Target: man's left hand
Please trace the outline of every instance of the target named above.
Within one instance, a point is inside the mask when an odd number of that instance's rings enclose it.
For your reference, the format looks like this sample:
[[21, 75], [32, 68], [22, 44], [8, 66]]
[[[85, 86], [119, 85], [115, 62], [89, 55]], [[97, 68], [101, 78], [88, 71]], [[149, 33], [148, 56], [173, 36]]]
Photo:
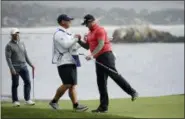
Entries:
[[86, 60], [90, 60], [94, 58], [93, 57], [92, 55], [88, 55], [87, 57], [86, 55]]
[[35, 67], [32, 65], [33, 66], [31, 66], [34, 71]]
[[76, 34], [75, 37], [79, 39], [77, 40], [81, 40], [81, 35], [80, 34]]

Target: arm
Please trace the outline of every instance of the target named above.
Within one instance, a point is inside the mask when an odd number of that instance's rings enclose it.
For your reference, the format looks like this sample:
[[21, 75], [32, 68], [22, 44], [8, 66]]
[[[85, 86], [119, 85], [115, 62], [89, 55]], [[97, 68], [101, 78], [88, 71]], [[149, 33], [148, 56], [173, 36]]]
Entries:
[[26, 62], [28, 63], [30, 67], [33, 67], [33, 65], [30, 60], [28, 56], [26, 48], [24, 44], [23, 42], [24, 48], [25, 52], [24, 50]]
[[78, 40], [77, 38], [73, 37], [71, 38], [73, 39], [69, 39], [66, 35], [66, 34], [59, 32], [57, 33], [56, 33], [55, 37], [55, 41], [62, 46], [62, 47], [67, 49], [73, 46]]
[[8, 44], [5, 49], [5, 55], [7, 63], [11, 71], [11, 72], [15, 72], [15, 70], [13, 66], [11, 58], [12, 52], [11, 48]]
[[84, 41], [78, 40], [78, 43], [84, 48], [88, 50], [89, 48], [89, 44], [87, 43], [82, 42]]
[[104, 40], [100, 39], [98, 41], [98, 46], [96, 47], [92, 53], [92, 56], [94, 56], [100, 52], [104, 46]]

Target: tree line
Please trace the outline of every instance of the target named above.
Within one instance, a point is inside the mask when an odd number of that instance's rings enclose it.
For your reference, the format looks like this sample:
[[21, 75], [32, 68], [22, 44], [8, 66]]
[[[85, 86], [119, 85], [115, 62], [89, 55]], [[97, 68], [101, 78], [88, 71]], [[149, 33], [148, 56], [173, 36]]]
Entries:
[[74, 17], [75, 19], [73, 23], [73, 25], [77, 26], [80, 25], [82, 19], [85, 14], [89, 13], [100, 19], [100, 24], [105, 25], [119, 25], [140, 24], [144, 24], [169, 25], [180, 24], [184, 24], [184, 10], [180, 9], [166, 9], [158, 11], [153, 11], [151, 12], [145, 9], [144, 9], [140, 11], [136, 11], [133, 9], [115, 8], [109, 9], [111, 10], [106, 10], [99, 8], [94, 9], [76, 8], [66, 8], [45, 6], [40, 4], [35, 3], [33, 4], [20, 4], [8, 2], [2, 2], [2, 27], [31, 27], [48, 26], [52, 26], [56, 25], [56, 19], [59, 14], [64, 13]]

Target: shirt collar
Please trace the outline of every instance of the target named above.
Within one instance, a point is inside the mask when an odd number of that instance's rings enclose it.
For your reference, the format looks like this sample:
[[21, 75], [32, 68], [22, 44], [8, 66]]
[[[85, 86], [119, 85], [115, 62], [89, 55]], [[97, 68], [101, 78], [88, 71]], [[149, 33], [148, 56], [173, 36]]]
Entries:
[[61, 26], [57, 29], [60, 29], [66, 32], [67, 32], [67, 28], [66, 30], [65, 28]]
[[19, 42], [19, 40], [11, 40], [12, 42], [18, 44]]
[[57, 29], [60, 29], [67, 33], [68, 35], [72, 35], [71, 31], [70, 30], [65, 28], [61, 26]]
[[68, 29], [67, 29], [61, 26], [57, 29], [60, 29], [68, 33], [72, 33], [71, 32], [68, 27]]

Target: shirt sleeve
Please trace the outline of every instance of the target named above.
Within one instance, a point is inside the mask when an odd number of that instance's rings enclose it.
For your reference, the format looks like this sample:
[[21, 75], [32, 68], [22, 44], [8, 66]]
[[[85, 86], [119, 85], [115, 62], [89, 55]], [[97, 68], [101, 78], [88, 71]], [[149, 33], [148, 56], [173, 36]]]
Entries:
[[104, 40], [105, 42], [105, 34], [106, 36], [104, 29], [100, 28], [102, 29], [98, 29], [96, 32], [96, 36], [97, 40]]
[[7, 63], [11, 71], [15, 71], [14, 67], [13, 66], [11, 58], [12, 52], [11, 48], [8, 44], [5, 48], [5, 54]]
[[24, 50], [25, 50], [24, 53], [25, 53], [25, 57], [26, 61], [29, 65], [30, 66], [32, 67], [33, 65], [31, 62], [31, 61], [28, 56], [26, 48], [24, 43], [23, 42]]
[[68, 37], [67, 34], [61, 32], [57, 32], [59, 33], [56, 33], [54, 37], [56, 37], [54, 39], [59, 45], [60, 43], [60, 47], [61, 46], [66, 49], [67, 49], [73, 46], [78, 40], [79, 39], [72, 37], [74, 36]]

